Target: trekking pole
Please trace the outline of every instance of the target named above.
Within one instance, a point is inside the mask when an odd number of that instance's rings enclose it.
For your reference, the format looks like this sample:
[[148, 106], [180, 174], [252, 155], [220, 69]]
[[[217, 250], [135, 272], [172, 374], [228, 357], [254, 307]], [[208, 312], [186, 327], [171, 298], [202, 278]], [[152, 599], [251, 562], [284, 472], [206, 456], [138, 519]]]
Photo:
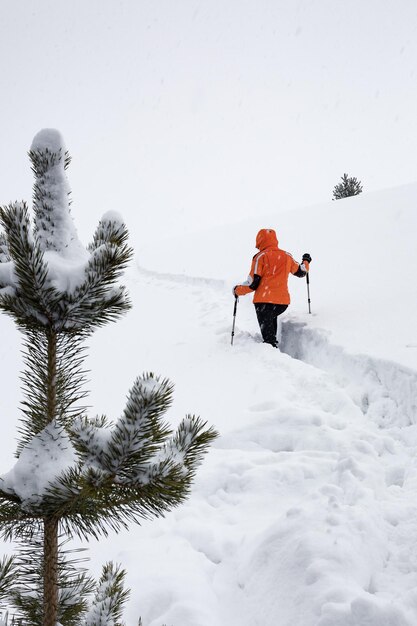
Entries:
[[233, 322], [231, 336], [231, 345], [233, 345], [234, 335], [235, 328], [236, 314], [237, 310], [238, 296], [235, 296], [234, 310], [233, 315]]
[[308, 311], [310, 315], [311, 313], [311, 303], [310, 296], [309, 279], [309, 272], [307, 272], [306, 275], [307, 288], [308, 300]]

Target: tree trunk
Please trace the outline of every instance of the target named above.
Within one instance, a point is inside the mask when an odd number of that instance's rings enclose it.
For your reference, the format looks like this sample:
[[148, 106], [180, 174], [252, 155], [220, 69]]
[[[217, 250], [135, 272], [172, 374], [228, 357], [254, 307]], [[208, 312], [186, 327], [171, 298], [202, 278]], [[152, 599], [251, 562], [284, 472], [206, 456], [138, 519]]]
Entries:
[[[43, 626], [56, 626], [58, 613], [58, 519], [54, 517], [46, 517], [44, 520], [44, 541], [43, 604]], [[48, 342], [48, 361], [47, 384], [47, 419], [49, 423], [55, 419], [56, 415], [56, 368], [57, 336], [56, 332], [51, 330], [48, 334], [47, 338]]]
[[56, 374], [57, 338], [56, 331], [50, 330], [47, 335], [48, 345], [47, 347], [48, 353], [47, 389], [47, 420], [49, 424], [56, 416]]
[[43, 601], [43, 626], [56, 626], [57, 622], [58, 606], [58, 519], [52, 518], [44, 518], [44, 578]]

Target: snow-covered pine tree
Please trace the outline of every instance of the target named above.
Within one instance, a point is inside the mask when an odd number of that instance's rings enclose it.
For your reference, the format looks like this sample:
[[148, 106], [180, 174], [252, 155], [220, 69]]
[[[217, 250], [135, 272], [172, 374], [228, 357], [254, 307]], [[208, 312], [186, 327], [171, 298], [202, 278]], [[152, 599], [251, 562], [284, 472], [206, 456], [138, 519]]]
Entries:
[[356, 177], [350, 177], [345, 172], [341, 178], [342, 182], [338, 184], [334, 187], [333, 194], [333, 200], [344, 198], [357, 195], [363, 191], [361, 181], [358, 181]]
[[69, 189], [65, 171], [70, 161], [58, 130], [44, 130], [36, 135], [29, 153], [35, 178], [32, 218], [24, 201], [0, 208], [0, 308], [14, 319], [24, 338], [25, 369], [22, 377], [24, 395], [16, 464], [0, 481], [0, 527], [3, 538], [17, 541], [21, 548], [13, 560], [5, 559], [0, 565], [0, 590], [23, 619], [25, 626], [118, 626], [127, 594], [123, 587], [124, 572], [110, 562], [104, 566], [101, 581], [93, 581], [64, 547], [68, 539], [95, 537], [163, 513], [182, 502], [187, 497], [197, 466], [217, 433], [196, 416], [187, 416], [174, 433], [162, 419], [172, 400], [173, 384], [150, 373], [137, 378], [131, 389], [122, 415], [114, 423], [103, 417], [89, 418], [83, 406], [85, 375], [83, 368], [84, 342], [97, 328], [120, 317], [130, 308], [128, 294], [118, 281], [132, 255], [126, 227], [117, 213], [108, 213], [101, 219], [90, 245], [85, 249], [79, 240], [70, 211]]

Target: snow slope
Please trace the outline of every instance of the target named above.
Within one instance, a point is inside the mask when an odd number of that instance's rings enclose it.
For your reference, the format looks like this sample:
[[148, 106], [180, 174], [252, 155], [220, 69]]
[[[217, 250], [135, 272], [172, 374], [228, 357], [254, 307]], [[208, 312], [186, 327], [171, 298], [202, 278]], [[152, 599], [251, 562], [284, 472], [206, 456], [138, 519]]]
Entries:
[[[308, 326], [324, 330], [335, 344], [341, 345], [351, 353], [364, 353], [393, 360], [417, 370], [417, 283], [414, 279], [413, 261], [417, 236], [417, 182], [406, 186], [366, 194], [304, 209], [253, 219], [240, 224], [224, 226], [207, 232], [161, 242], [157, 241], [144, 245], [137, 235], [138, 262], [143, 267], [158, 271], [222, 279], [233, 285], [244, 280], [249, 270], [257, 231], [261, 228], [270, 227], [276, 230], [281, 247], [290, 252], [299, 260], [306, 250], [312, 254], [311, 283], [312, 316], [308, 318]], [[307, 297], [305, 285], [293, 278], [291, 289], [293, 304], [290, 312], [299, 315], [307, 310]], [[250, 304], [242, 301], [243, 307]]]
[[[416, 229], [417, 186], [337, 202], [280, 218], [281, 223], [249, 222], [205, 233], [183, 242], [160, 242], [141, 250], [128, 278], [134, 309], [120, 323], [100, 329], [90, 342], [91, 396], [92, 412], [118, 418], [124, 404], [124, 398], [136, 375], [146, 370], [170, 377], [176, 384], [174, 403], [168, 417], [174, 425], [189, 411], [200, 415], [219, 430], [220, 435], [200, 469], [189, 501], [163, 518], [90, 545], [93, 570], [98, 574], [102, 562], [112, 559], [126, 566], [132, 594], [126, 618], [128, 626], [136, 626], [140, 614], [145, 626], [406, 626], [417, 624], [417, 376], [415, 323], [416, 291], [411, 265]], [[231, 286], [246, 277], [257, 227], [275, 225], [283, 247], [298, 255], [307, 250], [313, 255], [311, 278], [313, 316], [306, 312], [305, 280], [292, 279], [293, 303], [283, 322], [281, 352], [262, 344], [249, 297], [239, 301], [235, 346], [230, 345], [233, 300]], [[0, 347], [2, 361], [9, 360], [1, 375], [8, 409], [17, 395], [18, 346], [8, 321], [0, 318], [3, 340]], [[14, 421], [4, 432], [2, 449], [8, 457]]]
[[[417, 622], [417, 460], [417, 368], [410, 368], [414, 327], [413, 286], [408, 268], [416, 220], [411, 201], [401, 206], [393, 191], [310, 210], [303, 219], [289, 214], [285, 227], [292, 252], [310, 250], [314, 257], [311, 280], [315, 316], [306, 314], [305, 281], [292, 280], [294, 303], [282, 326], [282, 353], [262, 345], [249, 299], [240, 299], [234, 348], [230, 346], [233, 299], [230, 286], [245, 276], [252, 250], [245, 250], [247, 258], [238, 275], [237, 250], [256, 231], [251, 223], [236, 225], [232, 233], [223, 228], [178, 245], [178, 241], [157, 243], [154, 249], [143, 250], [129, 278], [135, 309], [121, 324], [100, 331], [92, 343], [93, 403], [98, 412], [109, 410], [109, 401], [116, 417], [127, 381], [142, 369], [152, 369], [175, 380], [177, 392], [170, 418], [174, 423], [187, 411], [199, 413], [222, 433], [199, 471], [193, 494], [187, 503], [162, 520], [151, 522], [93, 548], [95, 565], [104, 554], [127, 564], [133, 596], [129, 611], [130, 625], [140, 613], [146, 626], [370, 626], [411, 626]], [[380, 307], [379, 274], [374, 270], [382, 248], [385, 260], [397, 255], [398, 265], [384, 275], [396, 278], [389, 288], [403, 303], [402, 315], [392, 326], [390, 306]], [[364, 289], [368, 299], [357, 318], [350, 305]], [[331, 225], [336, 234], [324, 251], [317, 243]], [[336, 292], [333, 287], [339, 271], [345, 278], [345, 291]], [[379, 330], [391, 329], [390, 340], [379, 345]], [[416, 194], [417, 187], [399, 191], [399, 197]], [[376, 330], [373, 312], [378, 312], [379, 324]], [[112, 387], [111, 399], [103, 391]], [[357, 230], [357, 242], [349, 241]], [[294, 249], [297, 234], [301, 243]]]

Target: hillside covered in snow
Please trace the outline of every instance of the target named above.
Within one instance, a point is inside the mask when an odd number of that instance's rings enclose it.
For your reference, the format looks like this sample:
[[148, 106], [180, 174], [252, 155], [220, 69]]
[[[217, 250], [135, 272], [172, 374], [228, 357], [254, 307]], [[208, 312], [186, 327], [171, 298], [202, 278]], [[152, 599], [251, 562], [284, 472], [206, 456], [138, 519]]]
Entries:
[[[227, 226], [183, 238], [140, 242], [140, 223], [129, 225], [137, 255], [127, 280], [134, 308], [121, 322], [99, 330], [88, 343], [92, 412], [118, 418], [131, 380], [145, 370], [172, 378], [177, 386], [169, 418], [175, 426], [186, 413], [199, 414], [221, 433], [199, 470], [190, 500], [164, 518], [90, 545], [93, 569], [98, 572], [103, 561], [112, 559], [127, 567], [132, 596], [126, 618], [128, 626], [136, 626], [139, 614], [145, 626], [415, 626], [417, 620], [417, 287], [413, 275], [413, 256], [417, 226], [417, 184]], [[234, 347], [230, 345], [233, 305], [232, 286], [247, 277], [258, 228], [275, 227], [281, 246], [300, 260], [302, 253], [311, 252], [311, 316], [307, 311], [306, 281], [289, 277], [292, 304], [282, 318], [281, 351], [262, 345], [250, 296], [239, 299]], [[0, 318], [2, 373], [1, 413], [9, 420], [2, 437], [3, 472], [9, 468], [19, 400], [19, 338], [5, 316]]]
[[[413, 185], [294, 212], [217, 229], [181, 240], [159, 241], [138, 248], [138, 268], [130, 274], [135, 310], [124, 322], [141, 364], [173, 377], [177, 386], [175, 416], [192, 409], [213, 422], [222, 435], [198, 474], [195, 491], [187, 504], [161, 522], [152, 523], [135, 532], [135, 546], [120, 556], [145, 567], [129, 566], [136, 606], [149, 626], [186, 624], [190, 626], [254, 625], [307, 626], [412, 625], [417, 618], [415, 587], [417, 580], [415, 462], [417, 439], [417, 338], [415, 329], [417, 288], [409, 272], [417, 223], [417, 185]], [[230, 287], [247, 277], [257, 228], [275, 226], [282, 246], [299, 258], [304, 251], [312, 253], [311, 280], [312, 316], [307, 313], [306, 281], [291, 280], [293, 304], [283, 318], [281, 354], [261, 344], [250, 296], [239, 300], [235, 346], [230, 346], [233, 300]], [[95, 364], [104, 359], [106, 349], [99, 339], [92, 349]], [[134, 365], [121, 341], [120, 348], [132, 369]], [[110, 329], [116, 343], [121, 326]]]
[[[417, 226], [417, 183], [405, 186], [361, 195], [303, 209], [255, 218], [242, 223], [225, 225], [207, 232], [160, 242], [156, 233], [154, 242], [141, 242], [139, 227], [136, 245], [139, 266], [155, 271], [224, 280], [228, 286], [246, 279], [255, 246], [255, 236], [260, 228], [270, 227], [276, 230], [280, 247], [290, 252], [299, 260], [304, 252], [309, 251], [313, 258], [310, 275], [311, 281], [312, 316], [308, 318], [309, 326], [329, 332], [333, 343], [341, 345], [353, 353], [364, 353], [394, 360], [417, 370], [417, 328], [414, 322], [417, 317], [417, 284], [413, 277], [412, 261], [415, 249]], [[307, 297], [305, 287], [295, 279], [291, 289], [293, 305], [288, 313], [300, 315], [306, 312]]]

